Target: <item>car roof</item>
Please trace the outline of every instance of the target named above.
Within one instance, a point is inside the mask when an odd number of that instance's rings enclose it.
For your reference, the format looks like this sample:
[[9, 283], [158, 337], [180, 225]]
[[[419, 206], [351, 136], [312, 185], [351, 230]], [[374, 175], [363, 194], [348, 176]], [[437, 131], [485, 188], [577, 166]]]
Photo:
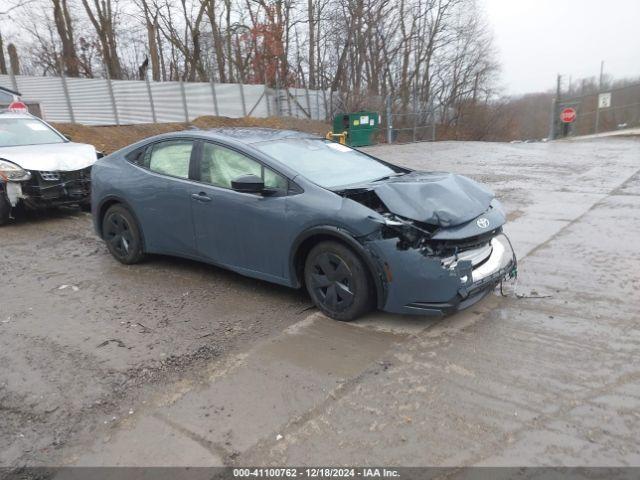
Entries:
[[308, 138], [318, 138], [319, 136], [308, 133], [289, 130], [283, 130], [267, 128], [251, 127], [238, 127], [234, 128], [216, 128], [196, 131], [198, 134], [215, 139], [230, 140], [235, 142], [249, 145], [262, 142], [285, 139]]

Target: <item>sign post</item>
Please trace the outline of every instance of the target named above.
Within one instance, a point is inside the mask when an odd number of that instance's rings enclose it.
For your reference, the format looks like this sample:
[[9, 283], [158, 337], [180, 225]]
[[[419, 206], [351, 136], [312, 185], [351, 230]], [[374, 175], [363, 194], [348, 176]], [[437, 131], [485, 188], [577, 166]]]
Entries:
[[596, 110], [595, 125], [595, 133], [598, 133], [599, 127], [600, 109], [610, 108], [611, 104], [611, 92], [607, 92], [605, 93], [600, 93], [598, 96], [598, 105]]
[[565, 107], [561, 109], [559, 116], [560, 120], [562, 123], [562, 136], [565, 137], [569, 135], [570, 129], [570, 125], [576, 120], [577, 114], [576, 109], [572, 107]]

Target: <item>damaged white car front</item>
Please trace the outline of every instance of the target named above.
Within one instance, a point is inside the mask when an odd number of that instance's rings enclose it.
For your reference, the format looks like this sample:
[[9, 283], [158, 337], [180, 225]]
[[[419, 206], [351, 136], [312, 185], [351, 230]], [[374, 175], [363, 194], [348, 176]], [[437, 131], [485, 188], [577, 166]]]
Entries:
[[72, 142], [45, 122], [27, 113], [0, 112], [0, 225], [8, 222], [15, 208], [37, 209], [68, 205], [77, 205], [83, 207], [90, 205], [90, 188], [91, 168], [99, 156], [92, 145]]

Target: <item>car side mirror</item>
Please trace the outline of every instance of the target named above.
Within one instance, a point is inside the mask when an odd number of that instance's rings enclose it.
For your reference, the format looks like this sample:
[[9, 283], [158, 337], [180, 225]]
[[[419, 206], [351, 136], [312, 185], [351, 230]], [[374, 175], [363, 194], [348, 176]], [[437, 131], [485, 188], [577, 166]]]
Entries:
[[255, 175], [250, 174], [248, 175], [244, 175], [233, 180], [232, 179], [231, 185], [232, 189], [239, 192], [248, 193], [262, 193], [264, 190], [264, 181], [259, 177]]

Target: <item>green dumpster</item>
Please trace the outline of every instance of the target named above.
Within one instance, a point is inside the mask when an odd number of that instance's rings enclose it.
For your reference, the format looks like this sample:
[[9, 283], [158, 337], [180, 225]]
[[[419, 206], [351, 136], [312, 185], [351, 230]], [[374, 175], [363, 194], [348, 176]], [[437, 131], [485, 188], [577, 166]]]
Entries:
[[376, 112], [361, 111], [347, 114], [339, 114], [334, 117], [333, 125], [333, 129], [326, 137], [353, 147], [357, 147], [370, 145], [374, 144], [374, 135], [378, 132], [380, 123], [380, 114]]

